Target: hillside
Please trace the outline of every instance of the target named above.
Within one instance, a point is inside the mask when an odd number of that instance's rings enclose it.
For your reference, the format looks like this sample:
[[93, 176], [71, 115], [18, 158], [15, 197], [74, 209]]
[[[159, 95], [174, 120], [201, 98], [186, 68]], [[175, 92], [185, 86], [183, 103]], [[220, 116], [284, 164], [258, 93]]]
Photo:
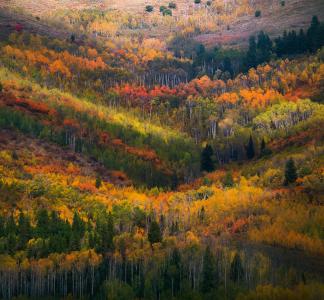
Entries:
[[153, 124], [144, 124], [136, 117], [124, 111], [109, 109], [101, 105], [95, 105], [85, 100], [81, 100], [55, 90], [47, 90], [20, 78], [3, 68], [0, 74], [2, 78], [3, 90], [0, 96], [3, 127], [17, 129], [25, 133], [51, 141], [77, 152], [84, 152], [94, 160], [99, 161], [112, 171], [123, 171], [133, 180], [135, 184], [146, 184], [150, 186], [166, 186], [171, 185], [171, 181], [163, 180], [163, 176], [167, 175], [171, 178], [173, 174], [181, 174], [182, 169], [181, 160], [188, 155], [193, 166], [197, 157], [196, 147], [190, 139], [181, 133]]
[[316, 300], [324, 298], [324, 12], [323, 1], [198, 1], [147, 1], [25, 0], [0, 1], [0, 299], [10, 299], [223, 300]]
[[[247, 44], [249, 36], [257, 34], [261, 30], [268, 32], [272, 37], [280, 35], [283, 30], [297, 30], [307, 27], [313, 15], [317, 15], [320, 19], [324, 19], [324, 3], [320, 0], [308, 1], [304, 0], [278, 1], [269, 0], [265, 1], [202, 1], [196, 4], [191, 0], [174, 1], [176, 7], [172, 9], [172, 17], [165, 16], [159, 11], [161, 6], [168, 7], [170, 1], [147, 1], [142, 0], [120, 1], [83, 1], [79, 0], [69, 1], [37, 1], [31, 0], [25, 1], [16, 0], [8, 2], [2, 0], [0, 4], [5, 10], [24, 12], [38, 18], [38, 24], [42, 22], [50, 24], [38, 26], [41, 32], [53, 30], [51, 20], [54, 16], [57, 21], [56, 25], [65, 25], [67, 29], [73, 28], [76, 20], [69, 21], [60, 17], [63, 11], [68, 14], [73, 10], [74, 14], [90, 9], [99, 11], [110, 12], [114, 15], [119, 14], [118, 20], [111, 19], [111, 32], [118, 31], [123, 36], [142, 34], [150, 38], [158, 38], [162, 40], [182, 31], [193, 36], [198, 41], [209, 47], [223, 45], [242, 46]], [[24, 24], [37, 23], [32, 18], [18, 20]], [[153, 12], [147, 13], [144, 8], [150, 4], [153, 8]], [[255, 17], [256, 10], [261, 12], [261, 17]], [[17, 21], [15, 14], [11, 19]], [[70, 17], [74, 19], [73, 13]], [[73, 30], [78, 31], [80, 27]]]

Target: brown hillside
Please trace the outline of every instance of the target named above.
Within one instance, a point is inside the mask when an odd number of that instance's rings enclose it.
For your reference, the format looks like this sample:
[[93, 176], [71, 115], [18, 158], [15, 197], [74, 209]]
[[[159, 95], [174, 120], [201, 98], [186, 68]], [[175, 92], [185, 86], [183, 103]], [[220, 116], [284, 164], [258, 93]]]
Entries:
[[[2, 11], [0, 22], [3, 26], [17, 20], [25, 24], [31, 23], [37, 29], [37, 23], [43, 25], [38, 27], [40, 33], [48, 32], [55, 36], [62, 34], [66, 36], [63, 32], [58, 32], [34, 19], [36, 17], [45, 22], [50, 21], [50, 16], [59, 13], [63, 10], [73, 11], [87, 9], [114, 10], [129, 14], [139, 17], [145, 25], [140, 31], [147, 36], [164, 38], [179, 31], [177, 27], [180, 23], [182, 28], [197, 29], [193, 34], [197, 40], [208, 46], [213, 46], [218, 44], [237, 45], [245, 44], [249, 36], [261, 30], [268, 32], [272, 37], [281, 34], [283, 30], [300, 29], [308, 26], [313, 15], [317, 15], [320, 20], [324, 20], [324, 2], [320, 0], [287, 0], [283, 6], [281, 1], [268, 0], [244, 1], [224, 1], [214, 0], [210, 6], [206, 6], [206, 1], [202, 1], [200, 5], [194, 4], [193, 0], [186, 0], [174, 1], [178, 7], [172, 11], [173, 17], [163, 17], [159, 11], [161, 5], [167, 6], [170, 1], [144, 0], [109, 1], [105, 0], [90, 1], [84, 0], [61, 1], [55, 0], [42, 0], [38, 1], [32, 0], [0, 0], [0, 7]], [[23, 12], [33, 15], [33, 18], [27, 18], [19, 19], [15, 14], [11, 21], [4, 19], [3, 13], [14, 10], [19, 13]], [[145, 13], [145, 5], [152, 5], [155, 10], [151, 13]], [[255, 14], [258, 9], [262, 15], [256, 19]], [[126, 31], [121, 34], [136, 33]]]

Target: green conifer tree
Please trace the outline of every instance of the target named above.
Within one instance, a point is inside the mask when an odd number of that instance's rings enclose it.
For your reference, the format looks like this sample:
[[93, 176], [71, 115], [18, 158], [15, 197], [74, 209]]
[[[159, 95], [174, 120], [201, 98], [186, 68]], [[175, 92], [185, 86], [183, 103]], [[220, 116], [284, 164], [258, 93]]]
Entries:
[[37, 213], [36, 220], [36, 224], [37, 222], [36, 228], [37, 236], [43, 238], [44, 238], [48, 237], [50, 230], [50, 221], [48, 213], [45, 209], [40, 209]]
[[201, 291], [204, 293], [209, 293], [214, 289], [217, 287], [218, 280], [216, 270], [216, 264], [214, 256], [209, 246], [207, 246], [207, 247], [204, 254], [203, 263], [203, 272], [202, 276]]
[[254, 144], [252, 136], [250, 135], [249, 141], [247, 146], [246, 147], [246, 155], [248, 159], [253, 159], [255, 155]]
[[154, 220], [153, 220], [150, 225], [148, 235], [148, 239], [151, 244], [158, 243], [162, 241], [162, 235], [159, 224]]
[[246, 54], [244, 61], [244, 67], [245, 71], [248, 71], [250, 68], [258, 66], [257, 65], [257, 47], [256, 40], [254, 36], [251, 36], [249, 40], [249, 48]]
[[203, 150], [201, 156], [201, 171], [205, 171], [210, 172], [214, 170], [214, 164], [212, 159], [213, 151], [212, 147], [210, 145], [206, 145], [206, 146]]
[[31, 238], [32, 234], [32, 228], [31, 226], [29, 217], [27, 216], [22, 212], [20, 212], [18, 220], [18, 245], [20, 249], [23, 249], [25, 246], [28, 240]]
[[286, 163], [285, 170], [285, 179], [284, 184], [287, 185], [291, 184], [296, 182], [297, 178], [298, 178], [297, 171], [294, 161], [291, 157]]

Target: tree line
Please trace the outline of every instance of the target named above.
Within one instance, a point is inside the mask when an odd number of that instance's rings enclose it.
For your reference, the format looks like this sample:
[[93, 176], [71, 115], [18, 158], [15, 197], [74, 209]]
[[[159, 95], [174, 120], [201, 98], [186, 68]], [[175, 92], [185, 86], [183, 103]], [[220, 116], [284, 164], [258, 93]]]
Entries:
[[324, 45], [323, 37], [324, 33], [324, 24], [319, 21], [317, 16], [313, 16], [310, 26], [305, 33], [302, 28], [298, 33], [294, 30], [290, 31], [285, 31], [282, 36], [275, 38], [273, 42], [268, 35], [262, 31], [258, 35], [256, 39], [255, 36], [251, 36], [249, 40], [249, 47], [243, 62], [244, 71], [248, 71], [250, 68], [254, 68], [258, 65], [267, 62], [275, 56], [279, 57], [290, 56], [306, 53], [314, 53]]
[[[249, 286], [254, 286], [263, 280], [269, 280], [273, 271], [268, 269], [261, 279], [257, 271], [261, 264], [259, 254], [246, 257], [246, 253], [223, 248], [210, 245], [200, 247], [192, 236], [187, 238], [193, 240], [186, 247], [168, 244], [169, 238], [165, 234], [166, 226], [161, 215], [159, 220], [136, 207], [133, 214], [131, 234], [119, 221], [117, 210], [113, 208], [111, 212], [102, 212], [95, 217], [88, 214], [86, 219], [77, 212], [74, 213], [72, 221], [63, 220], [57, 212], [40, 209], [35, 214], [35, 220], [21, 211], [18, 216], [0, 216], [1, 263], [0, 270], [1, 285], [0, 294], [4, 299], [10, 299], [15, 296], [22, 295], [32, 297], [67, 297], [68, 295], [79, 298], [104, 299], [166, 299], [170, 297], [177, 299], [187, 299], [190, 293], [197, 299], [210, 299], [219, 295], [232, 297]], [[138, 236], [140, 227], [146, 230], [147, 234]], [[175, 231], [170, 234], [176, 236], [179, 232]], [[4, 241], [8, 242], [4, 249]], [[265, 260], [264, 267], [268, 268]]]

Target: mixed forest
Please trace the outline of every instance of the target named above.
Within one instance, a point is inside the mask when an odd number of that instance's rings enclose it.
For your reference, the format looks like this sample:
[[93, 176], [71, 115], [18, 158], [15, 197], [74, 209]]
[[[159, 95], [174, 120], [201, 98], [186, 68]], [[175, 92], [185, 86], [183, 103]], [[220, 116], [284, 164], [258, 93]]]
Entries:
[[[114, 300], [143, 299], [230, 300], [285, 299], [316, 300], [324, 298], [324, 20], [321, 14], [321, 1], [309, 1], [305, 10], [293, 9], [303, 7], [304, 1], [227, 1], [213, 0], [151, 1], [70, 1], [14, 1], [9, 5], [0, 1], [0, 299], [103, 299]], [[269, 24], [274, 16], [287, 14], [287, 22], [279, 23], [275, 31]]]

